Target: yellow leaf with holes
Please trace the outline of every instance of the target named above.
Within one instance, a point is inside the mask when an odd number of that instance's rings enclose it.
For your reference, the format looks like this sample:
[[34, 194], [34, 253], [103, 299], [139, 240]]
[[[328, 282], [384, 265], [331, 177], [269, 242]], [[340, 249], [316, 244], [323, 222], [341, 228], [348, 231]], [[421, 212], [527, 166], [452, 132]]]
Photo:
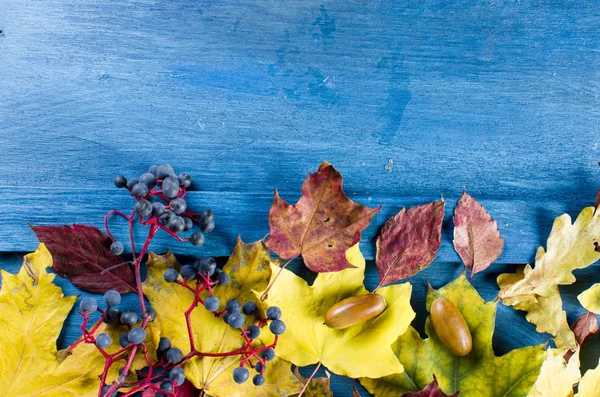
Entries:
[[[286, 331], [282, 336], [276, 350], [277, 355], [299, 366], [304, 366], [320, 362], [334, 373], [351, 377], [369, 376], [376, 377], [402, 372], [403, 368], [389, 346], [407, 329], [415, 314], [410, 305], [411, 285], [407, 283], [388, 286], [380, 289], [376, 292], [385, 298], [387, 305], [385, 310], [378, 316], [363, 323], [339, 330], [328, 328], [324, 323], [324, 315], [331, 306], [345, 298], [368, 293], [363, 284], [365, 261], [356, 244], [347, 251], [346, 258], [354, 267], [331, 273], [319, 273], [312, 286], [289, 270], [280, 268], [271, 263], [273, 275], [270, 282], [274, 282], [277, 272], [281, 272], [270, 291], [263, 307], [278, 306], [283, 311], [282, 319], [287, 325]], [[269, 333], [262, 333], [261, 337], [265, 343], [271, 343], [274, 337]]]
[[580, 364], [579, 355], [579, 349], [572, 355], [567, 364], [564, 359], [564, 351], [559, 349], [549, 349], [548, 353], [541, 369], [540, 374], [533, 387], [527, 397], [544, 397], [548, 396], [559, 397], [569, 397], [573, 395], [573, 386], [577, 384], [581, 376], [579, 368]]
[[437, 297], [445, 297], [455, 304], [464, 318], [472, 336], [472, 351], [464, 356], [456, 356], [442, 344], [434, 329], [430, 318], [426, 319], [425, 331], [429, 337], [423, 340], [415, 329], [411, 327], [391, 347], [404, 367], [406, 372], [377, 379], [360, 378], [361, 384], [376, 397], [402, 397], [405, 393], [420, 391], [428, 385], [435, 375], [440, 387], [444, 393], [449, 394], [460, 391], [459, 397], [494, 397], [523, 396], [527, 394], [536, 380], [546, 353], [541, 346], [530, 346], [514, 350], [500, 357], [495, 356], [492, 346], [492, 340], [495, 324], [496, 303], [485, 302], [464, 276], [460, 277], [438, 290], [430, 290], [427, 297], [427, 308]]
[[[265, 396], [282, 396], [297, 392], [301, 386], [291, 371], [289, 363], [272, 361], [265, 372], [266, 384], [273, 384], [264, 388], [254, 386], [251, 381], [239, 385], [233, 382], [232, 372], [239, 365], [240, 355], [222, 357], [194, 357], [184, 365], [186, 376], [196, 387], [212, 397], [226, 396], [231, 397], [252, 395], [258, 393]], [[155, 322], [162, 336], [170, 338], [173, 346], [181, 349], [184, 355], [191, 351], [186, 320], [184, 313], [194, 302], [194, 293], [175, 283], [167, 283], [163, 277], [164, 271], [170, 268], [178, 268], [179, 264], [171, 253], [161, 256], [150, 253], [148, 263], [148, 275], [143, 284], [144, 293], [159, 314]], [[249, 301], [258, 302], [252, 290], [266, 288], [271, 275], [271, 265], [274, 261], [261, 241], [248, 245], [238, 239], [236, 247], [223, 270], [230, 275], [231, 280], [227, 286], [215, 286], [212, 293], [220, 300], [222, 310], [227, 301], [234, 298], [238, 299], [242, 304]], [[191, 331], [197, 351], [210, 354], [235, 351], [245, 346], [245, 342], [239, 330], [231, 328], [220, 318], [207, 311], [201, 304], [190, 313]], [[258, 321], [252, 321], [247, 317], [246, 326]], [[256, 340], [255, 348], [262, 347]], [[287, 365], [288, 375], [283, 369]]]
[[571, 224], [571, 218], [567, 213], [556, 218], [547, 241], [547, 251], [542, 247], [537, 248], [536, 261], [534, 269], [528, 265], [524, 268], [524, 277], [516, 282], [507, 284], [502, 287], [498, 296], [507, 305], [513, 305], [518, 302], [529, 299], [536, 295], [547, 297], [553, 295], [556, 286], [571, 284], [576, 281], [571, 271], [586, 267], [600, 259], [600, 252], [596, 251], [594, 244], [600, 235], [600, 211], [594, 211], [594, 207], [587, 207], [581, 211], [575, 222]]
[[600, 283], [597, 283], [585, 291], [581, 293], [578, 297], [578, 299], [582, 306], [588, 310], [596, 314], [600, 314]]
[[2, 288], [0, 292], [0, 389], [1, 397], [24, 397], [35, 396], [54, 397], [97, 396], [99, 387], [98, 376], [102, 371], [105, 360], [93, 345], [85, 345], [75, 350], [74, 355], [68, 357], [61, 362], [57, 358], [56, 340], [60, 333], [64, 321], [77, 297], [65, 297], [59, 287], [53, 284], [54, 274], [47, 273], [45, 269], [52, 265], [52, 258], [44, 245], [40, 244], [36, 252], [26, 255], [19, 273], [15, 275], [0, 270], [2, 277]]

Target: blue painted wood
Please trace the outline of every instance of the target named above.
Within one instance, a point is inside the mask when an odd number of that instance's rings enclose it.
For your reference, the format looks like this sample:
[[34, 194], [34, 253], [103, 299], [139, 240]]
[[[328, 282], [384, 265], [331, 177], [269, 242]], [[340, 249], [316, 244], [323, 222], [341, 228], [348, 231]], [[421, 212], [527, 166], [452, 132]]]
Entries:
[[[196, 208], [211, 207], [217, 212], [217, 228], [200, 251], [159, 237], [154, 247], [158, 252], [172, 246], [182, 254], [228, 255], [239, 232], [248, 242], [262, 237], [269, 230], [266, 216], [275, 187], [292, 203], [298, 197], [301, 181], [327, 159], [344, 173], [346, 192], [364, 205], [385, 205], [363, 237], [361, 246], [367, 257], [373, 259], [373, 239], [379, 226], [398, 209], [446, 196], [447, 205], [443, 245], [435, 264], [415, 278], [413, 304], [418, 312], [417, 326], [423, 322], [424, 279], [438, 287], [456, 276], [460, 266], [451, 245], [451, 209], [464, 186], [497, 218], [507, 248], [497, 263], [474, 282], [487, 300], [496, 294], [495, 276], [513, 263], [531, 263], [536, 246], [544, 243], [554, 217], [566, 211], [572, 215], [593, 202], [598, 181], [600, 108], [597, 72], [600, 63], [598, 2], [554, 1], [545, 2], [435, 1], [376, 2], [347, 0], [229, 1], [95, 0], [35, 2], [0, 1], [0, 210], [0, 267], [16, 271], [21, 253], [35, 249], [36, 241], [24, 222], [46, 224], [79, 222], [99, 225], [106, 210], [131, 206], [123, 193], [109, 187], [116, 173], [135, 176], [152, 164], [167, 162], [197, 177], [197, 192], [189, 196]], [[543, 340], [518, 312], [500, 306], [494, 343], [498, 353]], [[562, 290], [570, 321], [581, 311], [573, 297], [595, 279], [596, 265], [578, 274], [579, 283]], [[78, 319], [71, 316], [59, 344], [74, 339]], [[335, 395], [349, 395], [348, 380], [333, 377]], [[585, 353], [599, 356], [597, 335]], [[375, 286], [376, 273], [370, 267], [366, 285]], [[79, 293], [67, 281], [60, 281], [67, 294]]]

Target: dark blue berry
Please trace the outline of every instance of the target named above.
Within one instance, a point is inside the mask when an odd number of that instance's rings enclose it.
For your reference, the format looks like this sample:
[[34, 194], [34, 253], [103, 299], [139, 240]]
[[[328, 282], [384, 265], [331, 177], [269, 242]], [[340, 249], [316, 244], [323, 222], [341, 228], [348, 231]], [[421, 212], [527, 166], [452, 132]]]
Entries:
[[98, 306], [96, 299], [89, 297], [85, 297], [81, 300], [80, 305], [80, 310], [84, 312], [91, 313], [95, 312], [97, 310]]
[[142, 199], [137, 202], [136, 201], [135, 208], [134, 206], [136, 212], [140, 217], [144, 217], [150, 215], [152, 212], [153, 207], [151, 202], [145, 199]]
[[134, 344], [139, 344], [143, 343], [146, 338], [146, 332], [143, 328], [137, 327], [129, 331], [128, 336], [128, 341]]
[[96, 336], [96, 337], [95, 343], [98, 348], [105, 349], [110, 345], [112, 341], [110, 336], [105, 333], [101, 333]]
[[143, 197], [147, 195], [149, 190], [147, 185], [143, 183], [138, 183], [131, 188], [131, 192], [134, 196], [139, 197]]
[[226, 307], [229, 313], [241, 313], [242, 308], [240, 303], [239, 300], [235, 299], [231, 299], [226, 303]]
[[120, 175], [119, 175], [115, 177], [114, 182], [115, 186], [119, 188], [123, 188], [127, 186], [127, 180], [124, 176]]
[[191, 243], [195, 246], [199, 246], [203, 245], [205, 240], [204, 235], [200, 232], [195, 232], [189, 238]]
[[214, 296], [208, 296], [204, 301], [204, 305], [207, 310], [212, 312], [218, 310], [219, 306], [220, 306], [220, 302], [218, 298]]
[[179, 182], [178, 178], [173, 176], [168, 176], [170, 177], [165, 178], [162, 183], [162, 191], [165, 197], [171, 199], [176, 198], [179, 192]]
[[171, 200], [169, 204], [171, 209], [175, 214], [179, 214], [183, 213], [186, 209], [187, 205], [186, 201], [182, 198], [176, 198], [172, 200]]
[[120, 304], [121, 300], [121, 295], [118, 291], [114, 290], [110, 290], [105, 293], [103, 298], [105, 302], [108, 306], [116, 306]]
[[256, 386], [261, 386], [265, 383], [265, 379], [263, 375], [262, 374], [258, 374], [253, 377], [253, 384]]
[[181, 267], [180, 272], [183, 278], [191, 279], [195, 278], [196, 274], [196, 272], [194, 268], [190, 265], [185, 265]]
[[173, 363], [177, 363], [182, 360], [183, 356], [182, 352], [180, 349], [172, 347], [167, 352], [167, 359], [173, 362]]
[[227, 322], [232, 328], [240, 328], [244, 325], [245, 321], [245, 320], [244, 316], [240, 313], [238, 312], [234, 312], [229, 315]]
[[158, 348], [157, 350], [160, 352], [164, 352], [168, 350], [171, 346], [171, 342], [169, 338], [165, 337], [161, 337], [159, 341]]
[[266, 312], [267, 317], [272, 320], [277, 320], [281, 318], [282, 313], [280, 308], [276, 306], [272, 306], [268, 308]]
[[116, 255], [121, 255], [124, 251], [124, 246], [121, 242], [117, 241], [116, 241], [112, 243], [110, 247], [111, 252]]
[[236, 383], [241, 384], [245, 383], [247, 380], [249, 376], [249, 370], [243, 367], [237, 367], [233, 372], [233, 378]]
[[177, 280], [178, 276], [178, 274], [176, 270], [172, 269], [168, 269], [164, 272], [163, 276], [164, 280], [170, 283], [174, 282]]
[[169, 379], [173, 385], [178, 386], [180, 386], [185, 380], [185, 375], [184, 370], [180, 367], [176, 367], [171, 370], [169, 374]]
[[269, 328], [272, 333], [276, 335], [279, 335], [284, 333], [286, 329], [286, 326], [284, 322], [278, 319], [274, 320], [270, 323]]
[[259, 337], [260, 333], [260, 329], [258, 326], [254, 325], [250, 325], [246, 330], [248, 338], [252, 339], [256, 339]]
[[138, 320], [138, 315], [136, 312], [130, 311], [126, 311], [122, 313], [120, 317], [120, 321], [122, 324], [131, 326], [135, 324]]
[[251, 315], [255, 313], [257, 309], [257, 307], [256, 303], [252, 302], [246, 302], [243, 306], [243, 313], [247, 315]]
[[140, 176], [139, 181], [139, 182], [144, 184], [150, 189], [154, 188], [156, 185], [156, 176], [151, 173], [145, 173]]
[[152, 204], [152, 216], [157, 217], [159, 217], [165, 213], [165, 207], [163, 203], [159, 202], [155, 202], [153, 203]]
[[272, 361], [275, 356], [275, 353], [273, 348], [269, 348], [267, 349], [266, 349], [260, 353], [262, 358], [268, 361]]

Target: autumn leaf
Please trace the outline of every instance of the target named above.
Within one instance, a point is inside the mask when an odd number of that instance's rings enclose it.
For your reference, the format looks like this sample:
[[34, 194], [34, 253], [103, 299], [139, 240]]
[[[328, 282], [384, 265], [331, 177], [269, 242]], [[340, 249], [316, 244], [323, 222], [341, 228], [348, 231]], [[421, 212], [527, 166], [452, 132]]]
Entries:
[[535, 269], [528, 265], [524, 268], [524, 277], [515, 283], [504, 285], [501, 289], [498, 296], [506, 305], [513, 305], [520, 300], [531, 299], [531, 295], [551, 296], [556, 286], [572, 284], [576, 281], [571, 271], [586, 267], [600, 259], [600, 252], [595, 251], [593, 243], [600, 234], [600, 212], [594, 213], [594, 206], [583, 209], [572, 225], [569, 214], [563, 214], [555, 219], [547, 244], [547, 252], [543, 247], [539, 247], [536, 256]]
[[[289, 270], [283, 269], [264, 304], [268, 306], [279, 306], [283, 312], [282, 320], [287, 324], [286, 332], [277, 347], [276, 354], [298, 366], [304, 366], [321, 362], [331, 371], [337, 374], [356, 378], [362, 376], [376, 377], [401, 372], [403, 369], [389, 346], [407, 329], [415, 314], [410, 305], [411, 285], [408, 283], [384, 287], [376, 291], [388, 302], [384, 312], [371, 320], [342, 330], [331, 329], [324, 324], [324, 315], [331, 306], [345, 298], [368, 293], [363, 285], [365, 262], [357, 244], [347, 251], [347, 259], [354, 267], [334, 273], [322, 273], [317, 276], [312, 286]], [[271, 343], [272, 335], [261, 335], [266, 343]], [[274, 278], [276, 271], [281, 270], [275, 265], [271, 263]]]
[[[301, 375], [298, 367], [294, 367], [294, 374], [304, 386], [308, 381], [309, 383], [303, 395], [307, 397], [333, 397], [333, 393], [330, 388], [330, 374], [326, 371], [326, 378], [306, 378]], [[295, 397], [299, 396], [299, 393], [289, 396], [291, 397]]]
[[[577, 343], [574, 335], [567, 322], [566, 312], [562, 308], [562, 300], [557, 286], [554, 286], [551, 293], [547, 296], [532, 295], [512, 303], [515, 309], [527, 312], [526, 317], [527, 321], [536, 325], [536, 331], [550, 333], [554, 338], [556, 347], [563, 351], [575, 351], [577, 348]], [[501, 289], [511, 285], [522, 280], [524, 276], [523, 267], [518, 267], [516, 273], [509, 273], [498, 275], [497, 282]]]
[[495, 357], [492, 346], [492, 338], [494, 330], [496, 306], [494, 302], [485, 302], [464, 276], [462, 275], [439, 290], [431, 289], [427, 297], [427, 308], [437, 297], [444, 297], [452, 301], [460, 311], [467, 323], [473, 339], [473, 349], [468, 355], [461, 357], [453, 355], [439, 340], [433, 328], [430, 318], [426, 320], [425, 331], [429, 337], [423, 340], [415, 329], [410, 327], [406, 333], [402, 334], [392, 346], [393, 351], [404, 367], [405, 372], [377, 379], [360, 378], [361, 384], [377, 397], [381, 396], [390, 397], [401, 396], [405, 393], [420, 391], [428, 385], [435, 373], [441, 390], [448, 394], [460, 391], [460, 397], [523, 396], [530, 390], [538, 375], [546, 353], [541, 346], [531, 346], [514, 350], [500, 357]]
[[578, 388], [578, 392], [574, 397], [596, 397], [600, 395], [600, 359], [598, 365], [595, 369], [588, 370], [581, 379]]
[[359, 242], [361, 233], [369, 224], [372, 217], [379, 211], [381, 207], [371, 208], [363, 206], [347, 198], [342, 189], [342, 175], [331, 165], [325, 161], [316, 173], [309, 174], [302, 187], [302, 196], [295, 205], [290, 205], [280, 197], [276, 190], [269, 214], [270, 233], [266, 246], [284, 259], [290, 259], [302, 255], [305, 265], [314, 272], [332, 272], [351, 267], [345, 256], [346, 249]]
[[434, 374], [433, 379], [429, 385], [428, 385], [422, 390], [418, 392], [409, 392], [405, 393], [402, 397], [456, 397], [460, 394], [458, 391], [450, 395], [445, 394], [440, 387]]
[[500, 236], [497, 226], [497, 222], [491, 219], [490, 215], [480, 203], [464, 191], [456, 206], [453, 219], [455, 227], [453, 244], [456, 251], [459, 255], [465, 266], [471, 269], [471, 280], [473, 275], [488, 268], [499, 256], [503, 249], [504, 241]]
[[[572, 324], [571, 329], [574, 335], [578, 345], [581, 346], [586, 339], [591, 335], [597, 333], [599, 329], [597, 317], [593, 313], [588, 311], [577, 318], [575, 322]], [[574, 352], [568, 350], [564, 357], [567, 363]]]
[[[177, 388], [177, 397], [199, 397], [201, 394], [201, 390], [195, 388], [193, 384], [189, 381], [185, 380], [183, 384]], [[142, 393], [141, 397], [160, 397], [165, 395], [158, 390], [153, 388], [148, 388]], [[154, 384], [155, 387], [159, 388], [162, 381]]]
[[1, 270], [2, 284], [0, 295], [0, 365], [2, 372], [0, 379], [0, 396], [17, 396], [22, 397], [37, 396], [54, 397], [97, 396], [99, 387], [98, 375], [102, 372], [105, 360], [93, 345], [82, 345], [75, 349], [74, 355], [67, 357], [63, 362], [58, 362], [56, 342], [64, 322], [77, 297], [64, 297], [60, 288], [53, 284], [54, 275], [46, 272], [45, 268], [52, 265], [52, 259], [44, 244], [40, 244], [37, 251], [24, 257], [23, 265], [18, 274], [14, 275]]
[[444, 214], [444, 200], [413, 207], [408, 210], [404, 208], [384, 224], [377, 239], [377, 249], [376, 262], [380, 280], [380, 286], [410, 277], [427, 267], [434, 259], [441, 244], [441, 231]]
[[[224, 357], [194, 357], [185, 364], [186, 378], [190, 380], [194, 386], [210, 396], [244, 397], [260, 391], [261, 396], [285, 396], [298, 392], [302, 386], [291, 370], [291, 363], [276, 359], [270, 362], [265, 373], [266, 383], [259, 389], [250, 382], [239, 385], [233, 381], [233, 370], [239, 366], [239, 356], [228, 356]], [[190, 345], [184, 313], [193, 302], [193, 294], [181, 286], [165, 282], [163, 276], [165, 269], [179, 267], [173, 254], [162, 256], [150, 253], [148, 263], [148, 275], [143, 284], [143, 290], [154, 308], [162, 314], [154, 321], [162, 335], [170, 338], [173, 346], [180, 348], [184, 353], [190, 351]], [[216, 286], [213, 291], [220, 301], [222, 309], [229, 299], [237, 298], [242, 302], [251, 301], [258, 302], [251, 290], [266, 288], [274, 262], [262, 242], [247, 244], [238, 239], [237, 245], [223, 270], [230, 275], [232, 281], [226, 286]], [[239, 331], [230, 327], [219, 317], [199, 306], [190, 314], [196, 350], [207, 353], [221, 353], [236, 350], [245, 345]]]
[[75, 285], [82, 290], [93, 293], [104, 293], [108, 290], [113, 289], [121, 293], [136, 291], [134, 273], [128, 265], [119, 266], [107, 271], [107, 269], [124, 262], [123, 258], [114, 254], [110, 251], [111, 239], [94, 226], [75, 224], [71, 226], [31, 226], [39, 240], [44, 243], [52, 255], [54, 271], [60, 275], [67, 278]]
[[361, 397], [360, 394], [355, 386], [352, 386], [353, 396], [354, 397]]
[[563, 357], [563, 352], [558, 349], [549, 349], [548, 353], [541, 369], [540, 374], [531, 390], [527, 395], [529, 397], [545, 397], [549, 396], [556, 397], [570, 397], [573, 393], [573, 386], [578, 383], [581, 376], [579, 368], [580, 362], [578, 349], [567, 363]]
[[585, 291], [581, 293], [578, 297], [578, 299], [582, 306], [587, 310], [600, 315], [600, 283], [597, 283]]

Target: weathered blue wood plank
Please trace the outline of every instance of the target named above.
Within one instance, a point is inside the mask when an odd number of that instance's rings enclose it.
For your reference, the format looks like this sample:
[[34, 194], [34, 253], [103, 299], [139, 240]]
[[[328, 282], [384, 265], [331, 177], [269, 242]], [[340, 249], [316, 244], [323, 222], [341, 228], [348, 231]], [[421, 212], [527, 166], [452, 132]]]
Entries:
[[[127, 213], [132, 212], [134, 201], [127, 192], [114, 187], [92, 191], [85, 189], [53, 189], [39, 188], [32, 191], [27, 188], [0, 188], [0, 213], [4, 214], [3, 226], [0, 230], [0, 251], [33, 251], [39, 242], [26, 223], [37, 225], [81, 223], [95, 225], [103, 230], [103, 216], [114, 208]], [[195, 247], [188, 243], [179, 243], [165, 233], [158, 233], [153, 242], [153, 247], [161, 252], [173, 247], [174, 252], [195, 255], [227, 256], [230, 252], [239, 233], [247, 243], [261, 239], [269, 232], [268, 215], [273, 193], [265, 188], [266, 192], [190, 192], [187, 197], [189, 206], [193, 211], [211, 207], [215, 213], [216, 223], [215, 230], [207, 236], [204, 247]], [[534, 201], [482, 199], [482, 203], [498, 222], [501, 235], [505, 240], [505, 248], [497, 263], [532, 263], [538, 245], [544, 245], [555, 217], [567, 212], [572, 215], [573, 221], [581, 209], [592, 204], [593, 196], [568, 198], [564, 200], [541, 198]], [[383, 204], [382, 209], [373, 219], [370, 226], [363, 232], [361, 248], [366, 258], [371, 259], [375, 257], [375, 240], [380, 226], [404, 206], [408, 207], [439, 199], [439, 196], [425, 197], [402, 197], [383, 192], [366, 195], [347, 190], [348, 195], [362, 204], [373, 206]], [[446, 195], [446, 217], [443, 228], [443, 242], [438, 254], [439, 260], [453, 262], [460, 261], [452, 246], [453, 230], [452, 214], [461, 191], [457, 186], [452, 192], [455, 196]], [[108, 223], [112, 233], [128, 247], [129, 236], [126, 222], [121, 218], [115, 217]], [[280, 192], [281, 196], [294, 203], [298, 198], [298, 192], [290, 193]], [[143, 241], [148, 233], [144, 227], [137, 227], [137, 241]]]

